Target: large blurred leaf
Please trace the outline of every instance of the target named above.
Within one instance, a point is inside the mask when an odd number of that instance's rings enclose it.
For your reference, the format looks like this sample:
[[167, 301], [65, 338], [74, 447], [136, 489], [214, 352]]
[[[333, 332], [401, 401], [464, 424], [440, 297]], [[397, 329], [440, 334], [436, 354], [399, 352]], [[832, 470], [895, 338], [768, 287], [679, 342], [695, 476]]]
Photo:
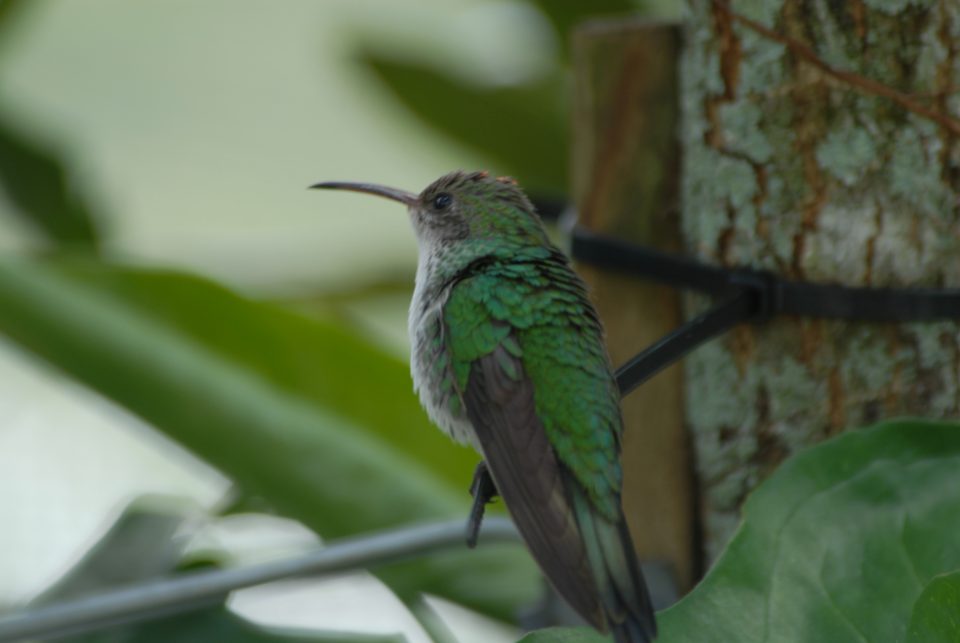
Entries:
[[914, 606], [908, 634], [907, 643], [955, 643], [960, 640], [960, 572], [954, 572], [936, 577], [926, 586]]
[[431, 424], [412, 391], [409, 365], [341, 326], [269, 304], [255, 303], [209, 281], [181, 273], [112, 268], [88, 260], [59, 263], [62, 276], [87, 284], [126, 307], [134, 309], [195, 342], [247, 372], [251, 372], [277, 388], [347, 417], [397, 450], [413, 457], [455, 489], [467, 489], [478, 457], [472, 450], [456, 445]]
[[[262, 497], [279, 511], [332, 538], [409, 522], [464, 515], [469, 505], [465, 490], [434, 470], [425, 452], [421, 462], [401, 444], [408, 436], [394, 386], [409, 390], [409, 384], [393, 381], [381, 371], [394, 369], [398, 380], [400, 366], [341, 331], [262, 304], [246, 301], [200, 280], [181, 276], [117, 271], [72, 263], [56, 268], [26, 260], [0, 259], [0, 332], [133, 411], [236, 480], [248, 492]], [[421, 590], [503, 617], [511, 618], [517, 606], [538, 594], [540, 579], [527, 553], [517, 546], [501, 545], [449, 552], [377, 572], [406, 600]], [[333, 393], [317, 390], [312, 400], [302, 381], [286, 381], [281, 361], [257, 365], [253, 356], [274, 353], [291, 356], [301, 350], [306, 358], [289, 366], [295, 370], [311, 365]], [[370, 425], [380, 405], [396, 414], [375, 429]], [[332, 399], [338, 395], [352, 396], [359, 409]], [[349, 387], [365, 390], [357, 397]]]
[[26, 0], [4, 0], [0, 5], [0, 43], [4, 42], [11, 29], [12, 25], [15, 25], [18, 18], [27, 4]]
[[394, 56], [366, 50], [360, 54], [360, 61], [373, 72], [404, 106], [428, 126], [485, 155], [505, 172], [514, 175], [528, 189], [560, 194], [565, 192], [567, 168], [567, 115], [565, 87], [559, 74], [534, 85], [511, 87], [484, 87], [472, 84], [435, 68], [411, 62], [404, 62]]
[[[951, 633], [949, 638], [921, 638], [916, 641], [957, 640], [956, 615], [937, 601], [957, 601], [955, 578], [929, 585], [926, 599], [920, 593], [937, 575], [960, 567], [960, 425], [926, 421], [891, 422], [870, 429], [849, 432], [794, 457], [754, 491], [746, 503], [741, 527], [708, 576], [684, 599], [658, 616], [661, 643], [736, 641], [740, 643], [776, 641], [841, 643], [847, 641], [885, 643], [905, 640], [912, 613], [915, 625], [924, 632]], [[597, 637], [588, 630], [565, 630], [569, 642], [595, 643]], [[561, 640], [528, 636], [525, 641]]]
[[54, 242], [79, 247], [95, 248], [99, 245], [95, 217], [82, 196], [69, 184], [63, 164], [56, 155], [15, 127], [0, 115], [0, 185], [14, 207], [15, 212]]

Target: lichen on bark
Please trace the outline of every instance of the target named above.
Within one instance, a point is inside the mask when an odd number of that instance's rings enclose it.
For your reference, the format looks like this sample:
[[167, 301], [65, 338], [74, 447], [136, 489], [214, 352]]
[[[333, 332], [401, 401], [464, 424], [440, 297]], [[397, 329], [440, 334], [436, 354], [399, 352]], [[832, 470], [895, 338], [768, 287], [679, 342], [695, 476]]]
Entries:
[[[929, 115], [960, 118], [960, 4], [952, 0], [779, 0], [690, 0], [686, 16], [687, 34], [681, 73], [683, 230], [688, 251], [709, 262], [765, 268], [790, 279], [872, 286], [960, 286], [960, 143], [956, 130]], [[727, 541], [745, 495], [789, 454], [834, 433], [898, 414], [945, 418], [959, 413], [960, 336], [956, 322], [893, 325], [781, 317], [760, 327], [742, 327], [692, 354], [686, 361], [687, 415], [696, 453], [708, 559]]]

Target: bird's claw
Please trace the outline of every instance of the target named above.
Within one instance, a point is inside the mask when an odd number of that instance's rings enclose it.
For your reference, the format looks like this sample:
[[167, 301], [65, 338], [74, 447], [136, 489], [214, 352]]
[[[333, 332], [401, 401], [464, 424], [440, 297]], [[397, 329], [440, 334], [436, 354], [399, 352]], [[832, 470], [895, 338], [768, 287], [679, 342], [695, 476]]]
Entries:
[[477, 544], [479, 533], [485, 510], [485, 506], [498, 496], [497, 488], [489, 472], [485, 462], [481, 461], [477, 466], [470, 488], [470, 492], [473, 497], [473, 503], [466, 527], [466, 543], [469, 548], [474, 548]]

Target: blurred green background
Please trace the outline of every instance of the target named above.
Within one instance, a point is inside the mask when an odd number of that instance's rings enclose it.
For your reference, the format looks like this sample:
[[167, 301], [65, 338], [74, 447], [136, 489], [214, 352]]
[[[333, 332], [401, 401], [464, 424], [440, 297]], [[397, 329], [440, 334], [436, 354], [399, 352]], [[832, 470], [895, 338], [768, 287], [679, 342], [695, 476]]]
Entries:
[[[86, 590], [201, 563], [223, 565], [289, 553], [335, 538], [417, 521], [465, 515], [475, 455], [450, 443], [428, 424], [411, 391], [407, 370], [406, 313], [415, 265], [416, 245], [401, 208], [350, 194], [321, 194], [305, 189], [316, 180], [369, 180], [416, 191], [449, 170], [483, 168], [517, 177], [535, 199], [553, 209], [566, 198], [570, 28], [594, 15], [669, 14], [673, 3], [450, 0], [235, 1], [5, 0], [0, 7], [0, 414], [0, 609], [76, 594], [74, 582], [50, 587], [69, 567]], [[406, 634], [410, 640], [427, 640], [421, 592], [441, 598], [430, 605], [463, 641], [514, 640], [516, 614], [542, 594], [540, 577], [522, 547], [502, 546], [452, 554], [334, 582], [301, 582], [241, 592], [230, 600], [235, 614], [274, 625]], [[170, 627], [238, 627], [219, 611], [207, 625], [183, 622]], [[165, 528], [127, 529], [142, 519]], [[133, 550], [138, 565], [116, 553]]]
[[[322, 542], [467, 514], [475, 453], [452, 444], [429, 424], [414, 396], [407, 368], [406, 315], [417, 250], [402, 209], [386, 201], [305, 189], [318, 180], [366, 180], [417, 190], [448, 170], [481, 168], [514, 176], [547, 211], [565, 204], [571, 76], [568, 34], [575, 23], [593, 16], [673, 15], [673, 1], [326, 0], [0, 1], [0, 614], [184, 570], [243, 564], [294, 555]], [[837, 640], [834, 628], [860, 622], [880, 640], [897, 630], [916, 640], [956, 640], [954, 613], [941, 607], [958, 595], [957, 560], [955, 475], [960, 448], [955, 425], [910, 421], [845, 434], [791, 460], [750, 498], [739, 533], [699, 588], [659, 617], [663, 640], [703, 640], [724, 632], [738, 641], [767, 626], [773, 604], [789, 626], [814, 640]], [[245, 590], [193, 614], [85, 637], [85, 641], [411, 641], [492, 642], [517, 640], [523, 625], [546, 626], [556, 614], [530, 611], [543, 598], [544, 582], [522, 546], [482, 543], [476, 551], [458, 548], [406, 563], [326, 580], [292, 580]], [[861, 587], [893, 588], [879, 600]], [[543, 631], [528, 640], [552, 640], [561, 634]], [[597, 640], [593, 632], [579, 632], [569, 640]]]

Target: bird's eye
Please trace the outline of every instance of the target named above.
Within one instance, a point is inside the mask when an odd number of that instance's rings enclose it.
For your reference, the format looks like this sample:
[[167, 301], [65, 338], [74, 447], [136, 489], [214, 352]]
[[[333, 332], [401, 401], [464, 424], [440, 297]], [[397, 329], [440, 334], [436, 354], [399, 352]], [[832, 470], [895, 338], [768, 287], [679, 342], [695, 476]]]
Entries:
[[452, 196], [447, 193], [440, 193], [433, 198], [432, 204], [435, 210], [441, 211], [444, 210], [450, 206], [453, 200]]

